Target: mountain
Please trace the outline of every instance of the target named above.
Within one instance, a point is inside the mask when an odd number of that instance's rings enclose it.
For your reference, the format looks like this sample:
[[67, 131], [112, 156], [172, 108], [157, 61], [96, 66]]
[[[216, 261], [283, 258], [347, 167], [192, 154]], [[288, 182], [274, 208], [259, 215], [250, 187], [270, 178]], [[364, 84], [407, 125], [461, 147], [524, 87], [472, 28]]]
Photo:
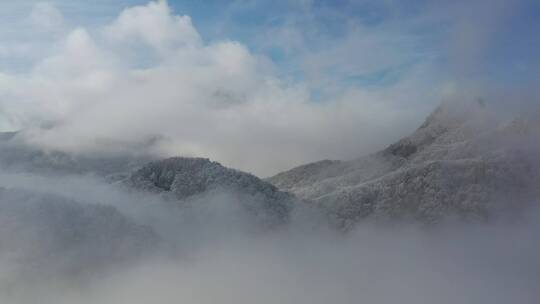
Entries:
[[540, 133], [540, 123], [532, 115], [503, 120], [487, 103], [476, 101], [461, 103], [444, 103], [434, 111], [416, 131], [381, 151], [349, 161], [326, 160], [301, 166], [279, 174], [264, 181], [250, 174], [227, 168], [218, 163], [202, 158], [175, 157], [161, 160], [126, 155], [106, 156], [78, 156], [56, 151], [45, 151], [21, 143], [16, 132], [0, 134], [0, 167], [5, 171], [28, 172], [54, 176], [61, 174], [90, 174], [101, 177], [119, 188], [155, 194], [178, 206], [188, 206], [224, 193], [228, 195], [222, 204], [237, 204], [268, 226], [286, 222], [294, 206], [304, 202], [321, 209], [342, 227], [348, 227], [365, 218], [380, 220], [399, 219], [412, 219], [425, 223], [433, 223], [451, 217], [485, 219], [501, 208], [520, 205], [527, 200], [538, 197], [539, 174], [536, 149], [532, 144]]
[[164, 195], [180, 201], [189, 201], [218, 192], [231, 195], [253, 214], [264, 219], [268, 223], [275, 223], [282, 222], [287, 219], [295, 200], [293, 196], [285, 192], [280, 191], [273, 185], [260, 179], [254, 175], [225, 167], [218, 163], [202, 158], [175, 157], [157, 161], [151, 162], [132, 173], [125, 182], [130, 188]]
[[510, 205], [517, 206], [528, 199], [538, 197], [539, 172], [537, 164], [533, 161], [536, 151], [529, 144], [539, 133], [538, 123], [533, 119], [518, 118], [508, 121], [503, 120], [482, 102], [458, 103], [445, 103], [438, 107], [413, 134], [398, 141], [382, 151], [350, 161], [333, 161], [327, 160], [301, 166], [274, 176], [266, 180], [282, 190], [290, 192], [302, 199], [327, 211], [340, 226], [349, 227], [361, 219], [370, 218], [378, 220], [401, 219], [413, 219], [430, 224], [449, 217], [486, 219], [498, 209]]
[[274, 186], [253, 175], [224, 167], [216, 162], [201, 158], [177, 157], [159, 160], [152, 156], [124, 154], [76, 154], [53, 150], [46, 150], [26, 143], [17, 131], [0, 133], [0, 169], [3, 174], [19, 173], [34, 174], [48, 178], [54, 178], [62, 176], [93, 176], [115, 186], [124, 185], [119, 188], [156, 194], [171, 201], [176, 201], [179, 207], [218, 193], [227, 194], [227, 204], [239, 204], [251, 214], [262, 220], [267, 226], [286, 221], [295, 201], [293, 196], [279, 190]]

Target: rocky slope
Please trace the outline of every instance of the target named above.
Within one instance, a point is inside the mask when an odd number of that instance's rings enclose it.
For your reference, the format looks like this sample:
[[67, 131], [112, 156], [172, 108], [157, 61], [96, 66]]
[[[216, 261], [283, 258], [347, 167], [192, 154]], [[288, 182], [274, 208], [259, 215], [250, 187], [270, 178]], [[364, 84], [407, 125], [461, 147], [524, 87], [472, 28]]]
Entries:
[[535, 149], [529, 145], [540, 129], [536, 122], [522, 117], [508, 121], [500, 120], [495, 113], [481, 103], [473, 102], [456, 105], [449, 103], [441, 105], [415, 132], [380, 152], [350, 161], [323, 161], [299, 167], [267, 179], [282, 190], [291, 192], [303, 199], [328, 211], [340, 225], [347, 227], [363, 218], [390, 219], [402, 219], [413, 218], [425, 223], [432, 223], [451, 216], [463, 218], [486, 218], [495, 210], [510, 204], [515, 204], [538, 196], [538, 166], [534, 161]]

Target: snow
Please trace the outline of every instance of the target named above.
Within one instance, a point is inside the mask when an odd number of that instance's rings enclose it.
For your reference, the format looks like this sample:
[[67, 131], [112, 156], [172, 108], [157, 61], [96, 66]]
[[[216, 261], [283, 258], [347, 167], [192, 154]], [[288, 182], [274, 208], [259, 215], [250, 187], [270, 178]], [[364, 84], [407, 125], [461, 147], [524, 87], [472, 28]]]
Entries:
[[281, 222], [287, 219], [295, 199], [292, 195], [278, 190], [275, 186], [262, 180], [255, 176], [247, 173], [227, 168], [218, 163], [202, 158], [175, 157], [149, 163], [132, 174], [124, 183], [133, 189], [164, 194], [172, 194], [176, 200], [193, 200], [199, 197], [218, 192], [224, 192], [235, 196], [235, 199], [259, 216], [264, 217], [273, 222]]
[[531, 136], [540, 135], [538, 125], [521, 117], [510, 122], [502, 121], [484, 105], [475, 102], [459, 104], [448, 103], [440, 105], [415, 132], [380, 152], [350, 161], [326, 161], [302, 166], [269, 178], [268, 181], [285, 191], [289, 191], [308, 202], [323, 208], [342, 226], [348, 227], [361, 219], [372, 218], [377, 220], [400, 219], [414, 219], [426, 223], [434, 223], [450, 217], [486, 219], [495, 211], [507, 205], [519, 206], [517, 202], [538, 195], [538, 172], [536, 164], [530, 162], [529, 153], [534, 153], [524, 143], [532, 143]]

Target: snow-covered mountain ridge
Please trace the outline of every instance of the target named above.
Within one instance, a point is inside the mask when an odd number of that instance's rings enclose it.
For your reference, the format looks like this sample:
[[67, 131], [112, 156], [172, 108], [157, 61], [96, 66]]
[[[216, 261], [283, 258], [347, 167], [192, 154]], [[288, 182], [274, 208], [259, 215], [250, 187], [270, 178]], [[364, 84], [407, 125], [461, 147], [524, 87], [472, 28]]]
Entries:
[[348, 227], [365, 218], [386, 219], [412, 219], [432, 223], [451, 216], [485, 218], [494, 210], [538, 197], [539, 173], [534, 140], [540, 133], [540, 123], [531, 116], [521, 116], [508, 120], [501, 119], [487, 104], [477, 101], [463, 104], [445, 103], [435, 110], [415, 132], [379, 152], [349, 161], [325, 160], [301, 166], [279, 174], [264, 181], [253, 175], [225, 167], [218, 163], [202, 158], [175, 157], [155, 161], [147, 157], [121, 156], [75, 156], [57, 151], [44, 151], [20, 144], [15, 133], [4, 133], [0, 138], [0, 164], [4, 172], [25, 172], [48, 175], [89, 175], [96, 176], [123, 189], [159, 195], [169, 201], [178, 201], [179, 206], [195, 202], [216, 193], [227, 193], [229, 199], [223, 205], [235, 201], [253, 214], [275, 223], [286, 221], [294, 207], [303, 201], [321, 209], [342, 226]]
[[150, 162], [134, 172], [123, 182], [131, 188], [140, 191], [145, 191], [159, 194], [174, 198], [181, 201], [188, 201], [217, 192], [226, 193], [232, 196], [243, 205], [258, 216], [262, 216], [274, 222], [280, 222], [286, 219], [293, 206], [295, 199], [291, 194], [281, 191], [271, 184], [262, 180], [251, 174], [236, 170], [227, 168], [216, 162], [203, 158], [174, 157], [158, 161]]
[[451, 216], [485, 218], [494, 210], [509, 204], [516, 205], [525, 200], [538, 196], [538, 168], [533, 156], [535, 149], [530, 144], [540, 128], [536, 122], [522, 117], [508, 121], [501, 120], [481, 102], [472, 102], [458, 105], [450, 103], [443, 104], [433, 112], [415, 132], [380, 152], [350, 161], [323, 161], [298, 167], [267, 179], [274, 185], [326, 210], [343, 226], [349, 226], [363, 218], [390, 219], [400, 219], [413, 218], [429, 224]]

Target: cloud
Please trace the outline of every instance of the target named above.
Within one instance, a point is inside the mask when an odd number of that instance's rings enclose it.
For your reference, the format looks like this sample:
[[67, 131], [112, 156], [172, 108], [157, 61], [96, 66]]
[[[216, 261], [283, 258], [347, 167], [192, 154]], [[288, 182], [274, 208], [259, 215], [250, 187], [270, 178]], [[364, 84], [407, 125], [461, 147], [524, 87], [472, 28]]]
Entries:
[[[96, 257], [104, 259], [118, 253], [90, 245], [123, 240], [115, 230], [92, 233], [76, 242], [59, 242], [58, 249], [70, 248], [66, 255], [56, 256], [45, 250], [59, 235], [41, 228], [54, 225], [61, 231], [72, 231], [79, 223], [71, 220], [63, 221], [43, 217], [48, 209], [42, 207], [32, 222], [3, 222], [12, 234], [3, 236], [9, 246], [0, 252], [1, 286], [0, 300], [4, 303], [33, 303], [37, 301], [60, 303], [137, 303], [183, 301], [198, 303], [241, 303], [246, 302], [269, 303], [357, 303], [361, 301], [372, 303], [509, 303], [536, 303], [539, 295], [537, 291], [540, 247], [536, 241], [539, 225], [538, 210], [532, 209], [523, 216], [506, 216], [484, 224], [459, 222], [428, 228], [402, 225], [383, 227], [366, 222], [347, 234], [329, 230], [308, 213], [292, 219], [287, 227], [266, 233], [255, 233], [246, 216], [234, 207], [235, 200], [219, 194], [203, 196], [191, 207], [171, 207], [157, 196], [126, 193], [110, 185], [85, 177], [62, 179], [39, 176], [1, 174], [0, 181], [5, 186], [31, 188], [31, 195], [12, 196], [10, 202], [28, 206], [31, 215], [37, 202], [65, 197], [80, 210], [90, 210], [95, 201], [115, 207], [107, 215], [120, 214], [139, 224], [151, 226], [166, 246], [146, 245], [157, 251], [156, 255], [137, 259], [130, 263], [109, 265], [104, 269], [91, 264], [76, 274], [48, 270], [72, 264], [80, 266], [85, 259]], [[119, 246], [123, 261], [142, 248]], [[100, 222], [104, 214], [86, 211], [84, 220]], [[21, 243], [15, 236], [36, 237], [40, 242]], [[110, 216], [106, 227], [116, 227], [116, 216]], [[18, 258], [22, 253], [31, 255], [22, 264]], [[29, 261], [33, 262], [28, 272], [20, 275]], [[39, 250], [22, 250], [31, 244]], [[59, 215], [63, 209], [53, 210], [49, 213]], [[70, 224], [67, 230], [61, 224]]]
[[44, 57], [49, 55], [49, 52], [53, 46], [51, 42], [60, 38], [68, 29], [67, 23], [62, 13], [53, 5], [47, 2], [38, 2], [18, 1], [16, 2], [6, 1], [0, 4], [0, 17], [2, 21], [2, 27], [0, 30], [0, 71], [5, 70], [16, 73], [23, 71], [27, 67], [33, 65]]
[[[496, 89], [488, 80], [499, 74], [487, 68], [495, 59], [482, 54], [492, 54], [491, 41], [499, 39], [495, 28], [503, 28], [508, 16], [522, 13], [519, 5], [506, 6], [498, 2], [492, 7], [480, 0], [473, 6], [487, 9], [477, 16], [459, 5], [416, 5], [408, 11], [392, 2], [377, 6], [372, 13], [356, 18], [345, 9], [311, 2], [275, 4], [280, 8], [291, 8], [294, 12], [253, 32], [255, 43], [226, 39], [210, 40], [199, 32], [189, 16], [176, 14], [165, 0], [127, 8], [104, 24], [72, 27], [51, 4], [36, 5], [27, 19], [51, 25], [43, 28], [64, 28], [52, 36], [34, 29], [12, 44], [8, 38], [0, 50], [7, 62], [17, 62], [14, 50], [25, 48], [31, 65], [23, 74], [7, 70], [0, 72], [0, 105], [3, 130], [24, 129], [27, 142], [49, 149], [58, 149], [76, 153], [121, 152], [148, 142], [157, 142], [147, 153], [209, 157], [224, 164], [265, 176], [306, 162], [324, 159], [351, 159], [381, 148], [413, 130], [440, 100], [470, 95], [472, 99]], [[235, 4], [229, 9], [251, 12], [260, 8], [273, 9], [255, 1], [246, 6]], [[284, 51], [284, 58], [272, 61], [267, 52], [276, 47]], [[359, 3], [361, 10], [375, 4]], [[483, 77], [469, 77], [471, 71]]]
[[[116, 19], [96, 31], [78, 27], [70, 31], [57, 43], [56, 51], [39, 62], [26, 75], [0, 74], [0, 103], [4, 120], [8, 120], [11, 127], [25, 129], [24, 137], [28, 142], [50, 149], [58, 149], [77, 153], [120, 152], [135, 143], [158, 137], [162, 139], [150, 152], [165, 155], [206, 156], [229, 165], [265, 176], [295, 165], [322, 158], [352, 158], [381, 147], [416, 125], [416, 116], [423, 116], [429, 109], [405, 112], [395, 107], [401, 100], [399, 90], [380, 92], [358, 89], [343, 90], [328, 101], [314, 102], [309, 89], [302, 83], [279, 79], [268, 59], [251, 51], [240, 42], [227, 40], [206, 42], [202, 39], [188, 17], [174, 15], [165, 1], [125, 9]], [[379, 131], [375, 136], [370, 136], [375, 128]], [[40, 128], [44, 123], [50, 128]]]
[[169, 52], [180, 47], [197, 47], [201, 45], [201, 39], [197, 31], [193, 26], [189, 16], [177, 16], [173, 15], [169, 7], [165, 1], [151, 2], [146, 6], [141, 6], [125, 9], [112, 24], [105, 29], [105, 35], [109, 38], [122, 43], [138, 40], [144, 43], [158, 51], [164, 55], [168, 55]]
[[[275, 230], [259, 230], [250, 213], [239, 207], [239, 196], [216, 192], [204, 194], [191, 203], [171, 202], [151, 193], [127, 192], [121, 188], [87, 176], [72, 176], [66, 177], [2, 173], [0, 177], [0, 184], [7, 189], [2, 191], [2, 221], [0, 257], [0, 299], [3, 303], [136, 303], [185, 301], [199, 303], [241, 303], [246, 302], [269, 303], [356, 303], [360, 302], [379, 303], [537, 303], [540, 295], [538, 290], [539, 270], [537, 232], [540, 227], [539, 211], [534, 201], [525, 212], [499, 212], [487, 222], [450, 221], [431, 227], [402, 223], [391, 226], [376, 225], [366, 221], [347, 233], [333, 231], [315, 212], [297, 206], [287, 225]], [[159, 236], [160, 243], [148, 242], [132, 248], [138, 225], [151, 228]], [[154, 255], [135, 256], [149, 248]], [[64, 272], [73, 266], [81, 272]]]
[[45, 2], [41, 2], [34, 5], [30, 14], [28, 18], [28, 22], [38, 31], [51, 32], [58, 32], [63, 30], [66, 25], [63, 14], [53, 5], [49, 3]]

